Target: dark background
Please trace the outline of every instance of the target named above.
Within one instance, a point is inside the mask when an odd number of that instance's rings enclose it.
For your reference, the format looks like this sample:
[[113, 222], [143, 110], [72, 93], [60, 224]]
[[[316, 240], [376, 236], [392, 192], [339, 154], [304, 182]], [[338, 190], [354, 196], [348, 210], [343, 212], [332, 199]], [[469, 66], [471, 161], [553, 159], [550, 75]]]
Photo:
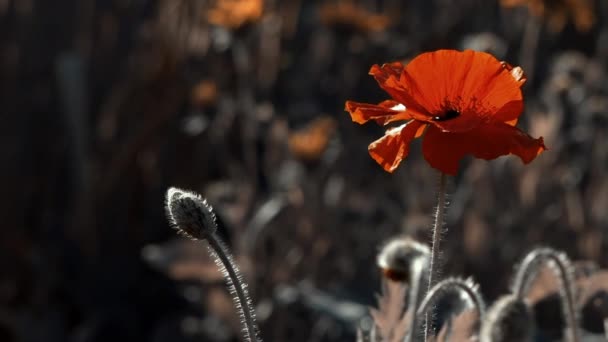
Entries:
[[[543, 136], [549, 150], [525, 167], [515, 156], [491, 161], [465, 159], [458, 176], [449, 179], [450, 204], [444, 245], [444, 274], [474, 276], [489, 301], [507, 291], [514, 264], [533, 246], [545, 245], [566, 251], [573, 260], [591, 260], [604, 268], [608, 263], [608, 1], [598, 0], [547, 1], [429, 0], [291, 1], [114, 0], [0, 0], [0, 341], [230, 341], [238, 339], [238, 322], [221, 278], [203, 247], [180, 238], [169, 228], [163, 212], [164, 193], [170, 185], [199, 191], [215, 206], [222, 224], [221, 233], [232, 247], [257, 304], [262, 336], [269, 341], [353, 341], [355, 325], [379, 289], [380, 278], [373, 261], [380, 244], [399, 232], [427, 241], [432, 218], [438, 175], [422, 158], [419, 142], [414, 143], [409, 157], [393, 175], [384, 172], [367, 154], [367, 144], [383, 135], [382, 127], [354, 124], [343, 110], [344, 101], [376, 102], [387, 98], [367, 72], [372, 64], [409, 59], [422, 52], [443, 48], [486, 50], [526, 71], [525, 110], [518, 125], [535, 137]], [[337, 303], [351, 305], [342, 311]]]

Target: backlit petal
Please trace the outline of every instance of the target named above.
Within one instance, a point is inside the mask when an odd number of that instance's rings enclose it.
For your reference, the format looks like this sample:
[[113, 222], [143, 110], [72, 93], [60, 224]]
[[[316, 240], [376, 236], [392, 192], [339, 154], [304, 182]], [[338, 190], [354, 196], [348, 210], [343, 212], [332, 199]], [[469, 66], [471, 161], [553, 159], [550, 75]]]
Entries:
[[515, 126], [517, 122], [519, 117], [523, 110], [523, 101], [513, 101], [508, 103], [502, 107], [499, 111], [495, 113], [493, 117], [493, 121], [500, 122], [504, 122], [509, 124]]
[[364, 103], [360, 103], [351, 101], [347, 101], [345, 105], [345, 110], [349, 112], [353, 121], [362, 124], [372, 120], [376, 121], [379, 125], [384, 125], [393, 121], [406, 120], [411, 118], [402, 108], [398, 102], [390, 100], [386, 100], [377, 105]]
[[[440, 118], [450, 109], [459, 111], [459, 116], [452, 119], [435, 121], [434, 124], [442, 130], [452, 132], [461, 132], [473, 129], [479, 125], [493, 120], [509, 121], [518, 117], [523, 109], [521, 89], [522, 79], [512, 75], [513, 68], [509, 69], [502, 63], [490, 54], [468, 50], [463, 52], [452, 50], [440, 50], [433, 52], [421, 54], [410, 62], [401, 73], [400, 83], [416, 101], [416, 105], [423, 107], [429, 114]], [[498, 113], [502, 114], [500, 120], [493, 117]], [[409, 104], [405, 99], [401, 100], [409, 109]], [[503, 110], [505, 106], [509, 107]]]
[[387, 171], [392, 172], [396, 169], [402, 160], [408, 156], [411, 141], [415, 138], [420, 127], [421, 127], [425, 124], [415, 120], [411, 121], [398, 127], [387, 130], [384, 136], [370, 144], [368, 149], [371, 157]]
[[443, 132], [436, 127], [430, 125], [424, 137], [422, 146], [424, 157], [431, 166], [447, 174], [456, 175], [460, 161], [465, 155], [469, 155], [488, 160], [494, 159], [502, 155], [515, 154], [526, 164], [530, 162], [546, 149], [542, 138], [534, 139], [517, 128], [505, 123], [495, 123], [481, 126], [473, 130], [463, 133]]
[[372, 66], [369, 72], [376, 80], [381, 88], [387, 92], [392, 98], [405, 105], [409, 112], [414, 112], [420, 116], [429, 116], [425, 108], [418, 103], [417, 98], [418, 95], [415, 91], [415, 86], [403, 81], [402, 76], [404, 68], [403, 64], [400, 62], [395, 62], [391, 63], [388, 63], [381, 66], [375, 65]]

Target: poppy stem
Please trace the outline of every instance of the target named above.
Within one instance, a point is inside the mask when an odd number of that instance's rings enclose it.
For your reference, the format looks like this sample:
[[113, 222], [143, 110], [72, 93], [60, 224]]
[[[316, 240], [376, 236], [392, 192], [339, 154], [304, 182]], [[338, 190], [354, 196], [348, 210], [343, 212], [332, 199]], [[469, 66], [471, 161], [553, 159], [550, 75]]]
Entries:
[[[447, 177], [445, 173], [441, 173], [440, 177], [438, 195], [438, 200], [432, 234], [432, 242], [429, 272], [429, 278], [427, 290], [427, 295], [436, 283], [439, 273], [439, 265], [440, 243], [443, 230], [444, 216], [446, 204], [446, 187]], [[434, 310], [432, 309], [427, 311], [426, 316], [425, 341], [427, 341], [428, 337], [432, 332], [433, 328]]]
[[248, 342], [260, 342], [261, 340], [258, 336], [259, 332], [255, 316], [255, 311], [247, 289], [247, 285], [244, 281], [236, 264], [228, 248], [216, 233], [212, 233], [207, 237], [208, 249], [216, 264], [219, 268], [224, 277], [233, 300], [241, 319], [242, 329], [244, 336], [244, 340]]

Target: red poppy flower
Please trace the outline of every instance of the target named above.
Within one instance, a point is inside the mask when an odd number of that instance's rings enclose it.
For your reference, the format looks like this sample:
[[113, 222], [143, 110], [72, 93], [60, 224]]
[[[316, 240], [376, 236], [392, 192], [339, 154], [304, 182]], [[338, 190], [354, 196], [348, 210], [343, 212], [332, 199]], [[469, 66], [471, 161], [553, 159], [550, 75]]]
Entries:
[[463, 52], [452, 50], [439, 50], [417, 56], [406, 66], [396, 62], [381, 66], [373, 65], [369, 72], [392, 98], [376, 105], [347, 101], [345, 110], [349, 112], [353, 121], [361, 124], [373, 120], [382, 126], [398, 121], [407, 121], [401, 125], [387, 130], [385, 135], [369, 145], [369, 153], [387, 172], [393, 172], [402, 160], [407, 157], [412, 140], [424, 135], [422, 143], [423, 155], [430, 165], [444, 173], [453, 175], [457, 173], [459, 162], [466, 154], [488, 160], [504, 155], [514, 154], [520, 157], [524, 163], [528, 163], [546, 149], [542, 138], [534, 139], [514, 126], [523, 109], [522, 86], [526, 80], [522, 69], [499, 61], [490, 54], [468, 50]]

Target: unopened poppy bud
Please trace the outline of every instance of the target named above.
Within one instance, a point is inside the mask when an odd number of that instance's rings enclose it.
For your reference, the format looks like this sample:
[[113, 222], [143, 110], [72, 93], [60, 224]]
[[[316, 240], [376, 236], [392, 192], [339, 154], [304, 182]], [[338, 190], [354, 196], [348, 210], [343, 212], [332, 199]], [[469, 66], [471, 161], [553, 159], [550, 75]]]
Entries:
[[534, 328], [533, 324], [534, 320], [533, 314], [528, 306], [524, 301], [520, 300], [514, 295], [507, 295], [498, 299], [488, 312], [485, 320], [483, 323], [480, 334], [480, 342], [500, 342], [519, 341], [524, 342], [533, 340]]
[[421, 263], [420, 267], [426, 266], [430, 257], [430, 251], [428, 247], [409, 238], [399, 237], [388, 242], [381, 250], [377, 257], [377, 264], [386, 277], [394, 281], [408, 281], [410, 277], [411, 269], [414, 263]]
[[194, 239], [205, 239], [217, 230], [216, 218], [212, 208], [207, 202], [198, 195], [192, 192], [171, 187], [167, 192], [166, 197], [166, 206], [167, 216], [172, 226], [182, 234]]
[[260, 342], [253, 304], [249, 296], [247, 287], [233, 258], [228, 249], [216, 232], [218, 229], [215, 215], [211, 206], [198, 195], [192, 192], [175, 188], [169, 188], [166, 195], [166, 207], [167, 217], [171, 225], [181, 234], [196, 240], [205, 240], [210, 254], [215, 261], [226, 281], [229, 291], [233, 296], [232, 298], [241, 320], [243, 336], [246, 342]]

